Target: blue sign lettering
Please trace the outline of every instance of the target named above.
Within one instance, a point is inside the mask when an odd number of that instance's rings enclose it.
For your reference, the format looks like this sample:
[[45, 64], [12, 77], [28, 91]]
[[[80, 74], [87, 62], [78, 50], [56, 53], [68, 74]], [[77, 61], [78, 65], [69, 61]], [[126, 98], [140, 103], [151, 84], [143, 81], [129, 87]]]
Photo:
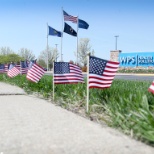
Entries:
[[139, 66], [143, 67], [154, 66], [154, 52], [142, 52], [140, 53], [121, 53], [119, 54], [119, 58], [120, 66], [123, 67], [134, 67]]

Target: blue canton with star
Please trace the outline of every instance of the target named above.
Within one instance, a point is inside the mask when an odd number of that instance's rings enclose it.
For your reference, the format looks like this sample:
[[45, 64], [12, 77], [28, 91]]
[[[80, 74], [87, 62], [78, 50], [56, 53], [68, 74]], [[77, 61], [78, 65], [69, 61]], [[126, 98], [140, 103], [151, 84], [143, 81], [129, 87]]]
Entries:
[[100, 75], [102, 75], [106, 66], [107, 60], [105, 60], [91, 56], [90, 55], [89, 66], [89, 73]]
[[69, 63], [65, 62], [55, 62], [54, 65], [54, 74], [63, 74], [70, 73]]
[[27, 68], [28, 66], [27, 62], [25, 61], [21, 61], [21, 68]]
[[0, 64], [0, 69], [4, 69], [5, 67], [5, 65], [4, 64]]

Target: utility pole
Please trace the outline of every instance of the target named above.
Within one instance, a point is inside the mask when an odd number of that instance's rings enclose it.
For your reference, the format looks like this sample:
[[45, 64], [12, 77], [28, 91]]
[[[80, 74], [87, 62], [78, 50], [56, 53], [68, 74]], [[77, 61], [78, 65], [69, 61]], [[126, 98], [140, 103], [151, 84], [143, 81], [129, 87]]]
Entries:
[[55, 44], [56, 46], [56, 63], [57, 61], [57, 45], [59, 44]]
[[117, 50], [117, 38], [120, 36], [116, 35], [115, 38], [115, 50]]

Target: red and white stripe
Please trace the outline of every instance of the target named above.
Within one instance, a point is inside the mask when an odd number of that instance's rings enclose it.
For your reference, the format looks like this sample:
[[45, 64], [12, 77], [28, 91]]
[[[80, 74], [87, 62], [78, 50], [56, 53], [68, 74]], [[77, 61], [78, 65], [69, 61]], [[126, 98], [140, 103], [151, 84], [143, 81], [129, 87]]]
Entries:
[[20, 70], [16, 67], [11, 68], [13, 69], [8, 70], [7, 75], [11, 78], [12, 78], [20, 74]]
[[77, 23], [78, 17], [77, 16], [65, 15], [64, 16], [64, 21], [70, 21], [74, 23]]
[[117, 71], [119, 66], [119, 62], [116, 62], [108, 61], [104, 70], [103, 74], [101, 75], [93, 74], [89, 74], [89, 88], [109, 88], [111, 85], [115, 75]]
[[26, 78], [29, 80], [31, 80], [33, 82], [38, 83], [40, 79], [41, 79], [45, 72], [43, 68], [37, 64], [34, 63], [30, 69], [28, 70]]
[[79, 66], [73, 64], [69, 64], [70, 69], [70, 73], [62, 74], [54, 74], [54, 83], [57, 84], [64, 84], [79, 83], [79, 82], [83, 83], [84, 81], [83, 77], [82, 72]]
[[154, 94], [154, 80], [148, 89], [148, 91]]

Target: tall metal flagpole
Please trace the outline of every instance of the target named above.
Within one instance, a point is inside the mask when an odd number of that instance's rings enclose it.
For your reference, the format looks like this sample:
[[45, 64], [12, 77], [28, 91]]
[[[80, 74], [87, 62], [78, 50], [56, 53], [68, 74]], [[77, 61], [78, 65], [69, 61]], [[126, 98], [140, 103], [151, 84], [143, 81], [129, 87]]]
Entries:
[[80, 16], [77, 16], [77, 57], [76, 62], [78, 65], [78, 17]]
[[47, 54], [47, 58], [46, 60], [47, 66], [47, 72], [48, 70], [48, 22], [47, 24], [47, 52], [46, 50]]
[[63, 6], [62, 8], [62, 30], [61, 34], [62, 32], [61, 41], [61, 61], [63, 61], [62, 54], [62, 49], [63, 37], [63, 21], [64, 23], [63, 18], [64, 20], [63, 13]]
[[88, 53], [87, 56], [87, 97], [86, 110], [88, 113], [89, 109], [89, 65], [90, 53]]

